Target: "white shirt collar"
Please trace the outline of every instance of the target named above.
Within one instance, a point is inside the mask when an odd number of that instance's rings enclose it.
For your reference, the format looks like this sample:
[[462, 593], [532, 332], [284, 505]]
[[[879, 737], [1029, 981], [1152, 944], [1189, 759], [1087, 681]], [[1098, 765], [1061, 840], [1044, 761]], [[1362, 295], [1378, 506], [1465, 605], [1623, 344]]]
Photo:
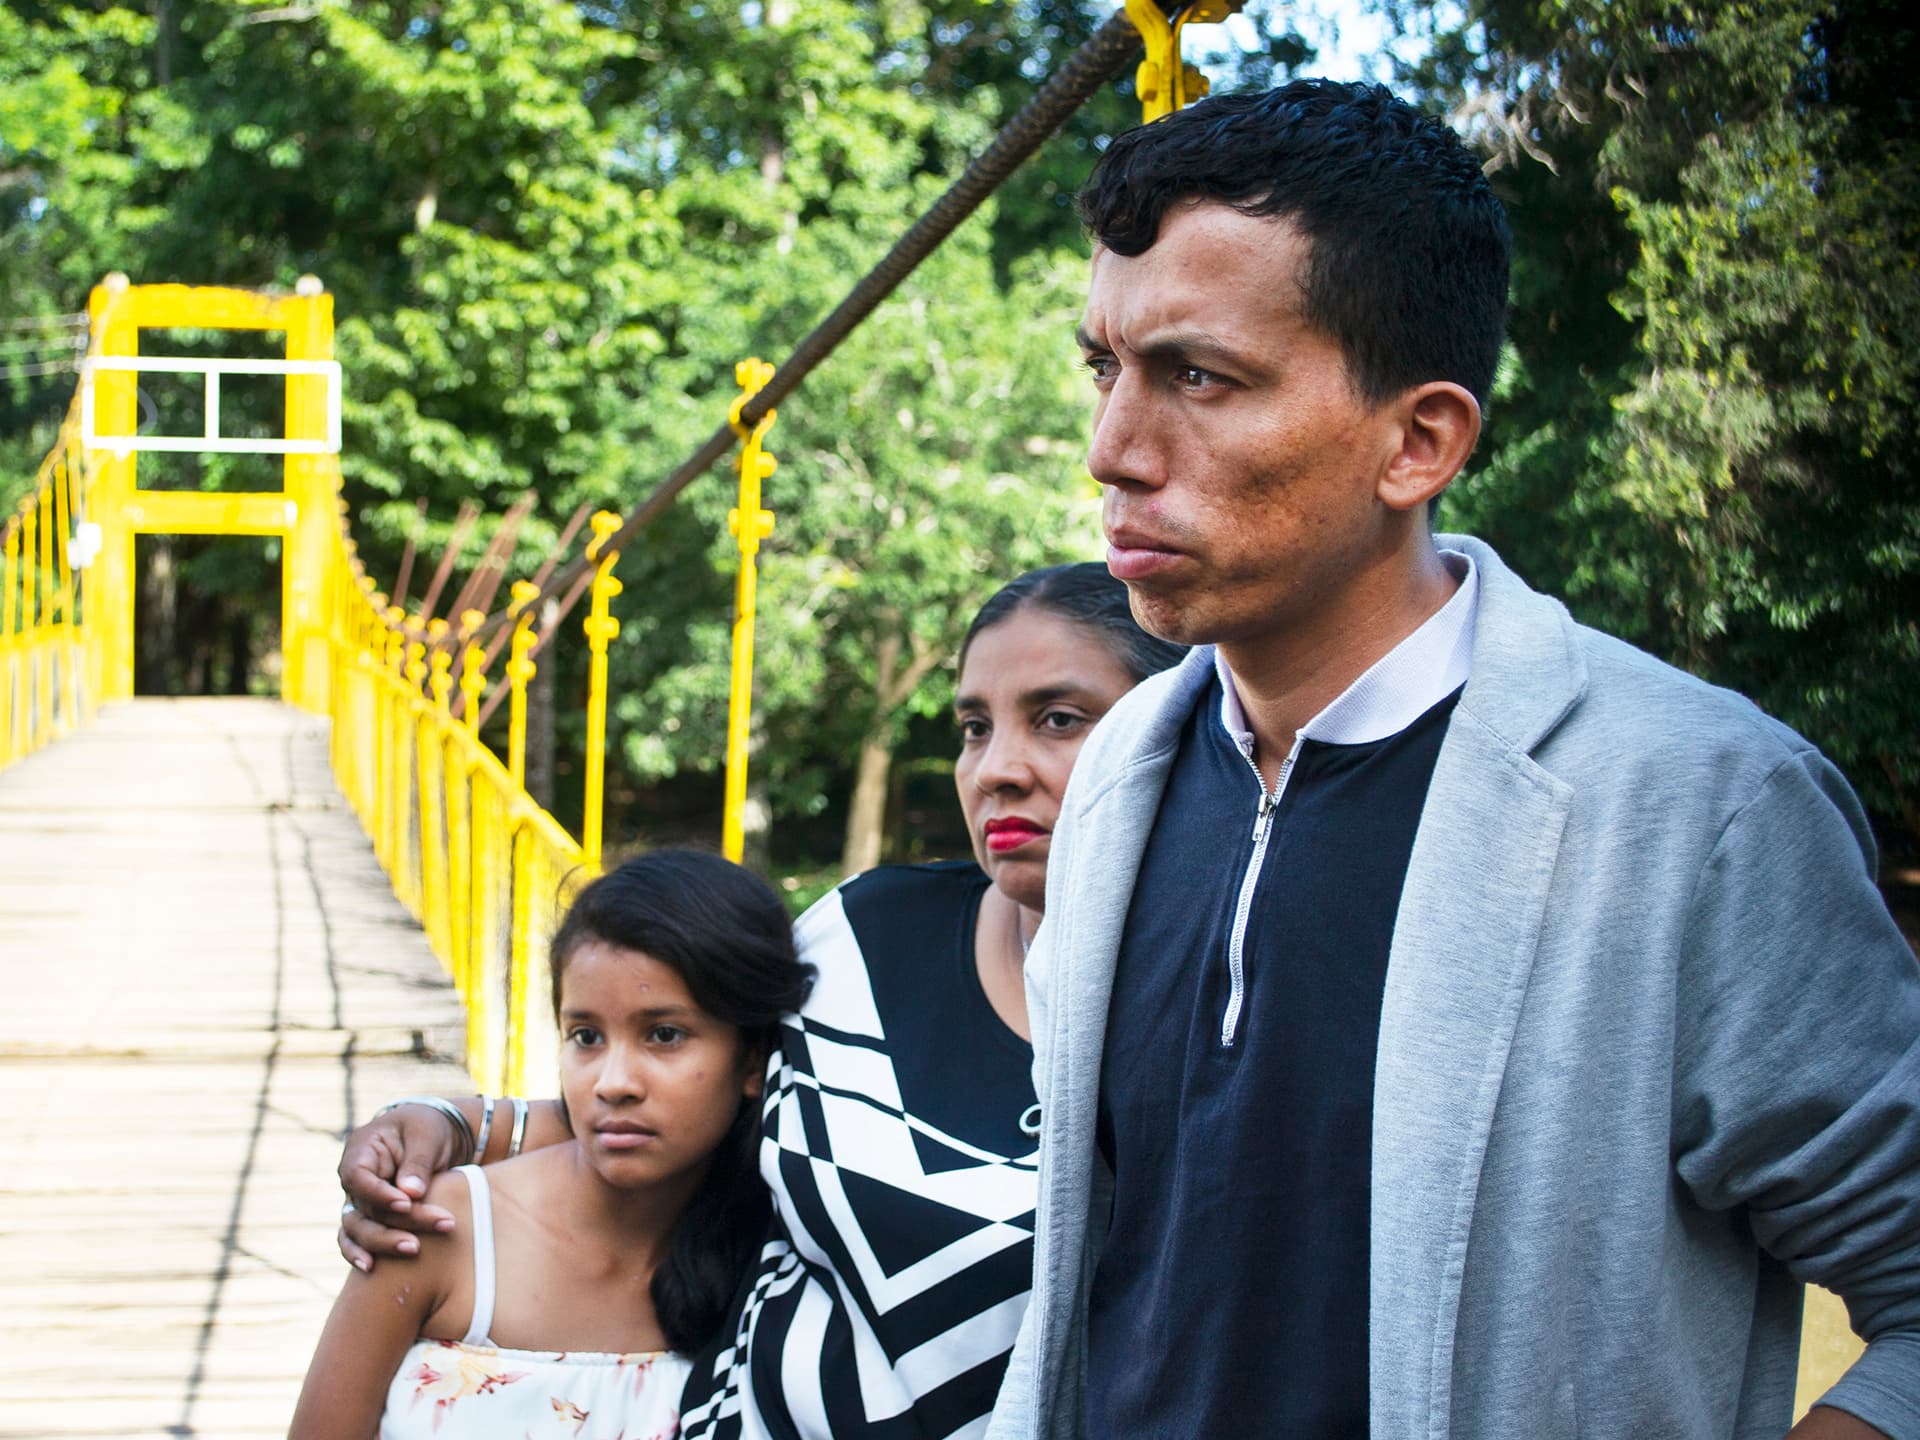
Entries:
[[[1354, 681], [1297, 732], [1303, 738], [1333, 744], [1359, 744], [1382, 740], [1398, 733], [1464, 683], [1470, 671], [1477, 606], [1478, 578], [1472, 559], [1459, 551], [1441, 550], [1440, 555], [1461, 584], [1441, 608]], [[1216, 649], [1213, 660], [1222, 686], [1221, 723], [1243, 754], [1252, 757], [1255, 743], [1226, 661]]]

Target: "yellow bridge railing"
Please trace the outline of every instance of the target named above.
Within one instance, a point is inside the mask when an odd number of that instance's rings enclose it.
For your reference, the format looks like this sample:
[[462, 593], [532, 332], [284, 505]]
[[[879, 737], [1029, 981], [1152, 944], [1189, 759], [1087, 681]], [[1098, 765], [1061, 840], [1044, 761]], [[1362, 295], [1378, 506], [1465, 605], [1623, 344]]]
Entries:
[[[292, 295], [173, 285], [136, 286], [115, 275], [93, 291], [90, 346], [79, 392], [32, 492], [5, 522], [0, 619], [0, 766], [88, 721], [97, 705], [133, 695], [134, 540], [142, 533], [277, 537], [282, 541], [282, 690], [288, 702], [330, 718], [329, 754], [338, 783], [367, 831], [398, 897], [414, 913], [465, 1002], [467, 1067], [483, 1090], [520, 1094], [547, 1085], [556, 1069], [545, 951], [566, 890], [599, 868], [609, 643], [617, 634], [612, 513], [593, 516], [585, 635], [591, 650], [587, 817], [578, 840], [532, 797], [524, 784], [527, 694], [541, 648], [557, 638], [534, 628], [534, 583], [518, 581], [504, 615], [467, 610], [451, 622], [391, 605], [359, 559], [341, 492], [331, 298], [310, 278]], [[138, 454], [147, 449], [254, 451], [285, 457], [281, 491], [213, 492], [138, 488]], [[139, 372], [197, 370], [208, 376], [207, 425], [200, 436], [142, 434], [135, 429]], [[218, 434], [218, 376], [239, 369], [285, 376], [285, 435], [234, 438]], [[194, 360], [141, 353], [143, 331], [281, 331], [287, 339], [285, 361]], [[504, 758], [482, 740], [481, 719], [499, 699], [511, 703]], [[503, 648], [508, 659], [496, 678], [490, 664]], [[483, 628], [502, 633], [495, 645], [482, 644]]]
[[[488, 686], [485, 649], [472, 639], [484, 615], [468, 610], [455, 628], [438, 619], [420, 627], [382, 595], [362, 565], [342, 514], [333, 550], [329, 599], [331, 750], [336, 779], [360, 818], [399, 897], [421, 921], [434, 951], [448, 967], [467, 1010], [467, 1066], [483, 1091], [522, 1094], [555, 1073], [545, 954], [562, 888], [594, 867], [586, 850], [530, 795], [523, 784], [526, 686], [533, 676], [531, 616], [518, 615], [505, 677], [514, 707], [507, 760], [500, 759], [479, 737], [480, 706]], [[604, 675], [596, 683], [594, 701], [604, 715]], [[457, 687], [462, 702], [457, 715], [451, 700]]]
[[[90, 471], [80, 437], [80, 403], [77, 395], [51, 451], [41, 464], [34, 488], [0, 527], [0, 667], [0, 767], [9, 764], [89, 720], [96, 690], [89, 657], [91, 636], [80, 601], [81, 576], [74, 565], [73, 536], [85, 513]], [[82, 548], [93, 531], [82, 528]]]
[[[331, 299], [309, 276], [292, 295], [173, 285], [136, 285], [113, 275], [90, 298], [91, 338], [80, 389], [31, 493], [5, 522], [0, 624], [0, 767], [86, 722], [98, 704], [132, 697], [136, 536], [147, 533], [277, 537], [282, 541], [282, 694], [292, 704], [330, 718], [331, 765], [392, 883], [450, 973], [466, 1007], [466, 1063], [481, 1089], [518, 1094], [549, 1083], [557, 1058], [547, 1009], [547, 946], [567, 889], [598, 871], [603, 846], [608, 650], [621, 628], [612, 612], [620, 515], [596, 513], [576, 592], [589, 600], [582, 628], [589, 649], [584, 819], [577, 839], [526, 789], [527, 689], [555, 635], [535, 627], [536, 583], [517, 580], [502, 614], [467, 609], [451, 621], [391, 604], [362, 563], [348, 523], [337, 450], [340, 406]], [[281, 491], [212, 492], [138, 487], [138, 454], [150, 450], [249, 451], [285, 457]], [[736, 628], [732, 730], [744, 739], [750, 702], [753, 563], [772, 516], [759, 508], [759, 484], [775, 463], [759, 448], [772, 416], [742, 429], [740, 551], [746, 607]], [[137, 377], [144, 369], [207, 376], [206, 428], [198, 437], [137, 431]], [[218, 433], [218, 377], [239, 370], [285, 376], [284, 436], [231, 437]], [[142, 354], [142, 333], [177, 330], [284, 332], [286, 360], [254, 362]], [[724, 849], [739, 859], [746, 759], [744, 742], [730, 749]], [[510, 705], [504, 756], [482, 739], [481, 722], [503, 700]], [[739, 367], [745, 400], [772, 369], [754, 360]], [[550, 629], [565, 621], [566, 603], [551, 606]]]

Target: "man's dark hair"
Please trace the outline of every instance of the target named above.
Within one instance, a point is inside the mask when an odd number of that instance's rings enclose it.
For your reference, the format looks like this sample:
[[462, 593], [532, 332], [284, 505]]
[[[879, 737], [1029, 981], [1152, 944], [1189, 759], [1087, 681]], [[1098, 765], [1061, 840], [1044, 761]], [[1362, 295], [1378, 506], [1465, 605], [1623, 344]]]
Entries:
[[1305, 319], [1341, 344], [1352, 386], [1369, 404], [1438, 378], [1462, 385], [1485, 407], [1499, 357], [1506, 316], [1510, 232], [1480, 164], [1451, 130], [1375, 85], [1305, 79], [1265, 92], [1216, 96], [1115, 138], [1079, 196], [1080, 215], [1100, 243], [1121, 256], [1138, 256], [1154, 244], [1167, 211], [1185, 202], [1216, 201], [1251, 216], [1285, 218], [1310, 242], [1303, 308]]

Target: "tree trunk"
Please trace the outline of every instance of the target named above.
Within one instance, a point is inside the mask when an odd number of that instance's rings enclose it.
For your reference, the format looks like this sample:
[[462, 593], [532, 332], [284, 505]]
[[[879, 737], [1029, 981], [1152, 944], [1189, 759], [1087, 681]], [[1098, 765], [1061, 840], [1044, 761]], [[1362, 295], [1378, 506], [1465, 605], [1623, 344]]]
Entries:
[[884, 728], [877, 728], [863, 738], [860, 748], [855, 782], [846, 829], [841, 868], [844, 877], [850, 877], [872, 868], [880, 862], [892, 748], [887, 742]]
[[178, 581], [172, 536], [162, 535], [150, 539], [137, 588], [135, 662], [137, 695], [173, 695], [181, 692], [186, 677], [177, 621]]
[[1912, 840], [1920, 840], [1920, 804], [1902, 782], [1899, 770], [1891, 754], [1882, 752], [1878, 757], [1894, 797], [1896, 809]]
[[[784, 180], [786, 147], [783, 134], [778, 128], [770, 128], [762, 132], [759, 169], [763, 184], [769, 193], [776, 192]], [[792, 0], [766, 0], [762, 13], [764, 27], [773, 30], [783, 29], [791, 22]], [[780, 232], [776, 241], [776, 253], [783, 255], [791, 252], [797, 230], [798, 217], [796, 211], [790, 208], [783, 214]]]
[[896, 613], [883, 614], [882, 623], [897, 627], [879, 637], [874, 648], [875, 670], [873, 715], [861, 744], [843, 846], [842, 871], [847, 878], [880, 864], [890, 789], [891, 751], [890, 717], [910, 699], [918, 685], [945, 654], [944, 646], [914, 640], [908, 662], [902, 666], [904, 619]]
[[764, 878], [770, 874], [770, 846], [771, 806], [762, 764], [765, 742], [764, 712], [758, 706], [751, 712], [748, 748], [748, 780], [742, 817], [743, 843], [743, 865]]
[[[554, 729], [555, 676], [558, 660], [557, 650], [544, 657], [528, 684], [525, 782], [528, 792], [541, 807], [551, 812], [554, 802], [554, 783], [555, 736]], [[554, 599], [543, 600], [540, 627], [544, 634], [558, 623], [558, 603]]]
[[154, 6], [155, 26], [155, 56], [154, 79], [156, 86], [164, 87], [170, 83], [173, 77], [174, 22], [172, 0], [157, 0]]
[[228, 665], [225, 690], [228, 695], [241, 696], [248, 694], [252, 659], [251, 618], [242, 610], [230, 616], [228, 624]]
[[882, 859], [885, 864], [901, 863], [910, 859], [903, 840], [904, 819], [908, 796], [907, 792], [911, 771], [911, 766], [892, 767], [888, 787], [888, 794], [884, 813], [882, 843]]
[[860, 747], [844, 839], [841, 867], [844, 879], [873, 868], [880, 860], [891, 757], [888, 724], [902, 645], [897, 630], [881, 635], [874, 650], [875, 674], [872, 715]]

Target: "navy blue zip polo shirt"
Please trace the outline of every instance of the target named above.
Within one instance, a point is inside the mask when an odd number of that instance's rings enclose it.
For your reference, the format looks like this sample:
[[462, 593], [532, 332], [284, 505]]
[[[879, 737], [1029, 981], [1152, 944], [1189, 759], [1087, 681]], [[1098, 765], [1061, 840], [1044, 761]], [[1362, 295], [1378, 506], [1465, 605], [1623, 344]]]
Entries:
[[1470, 662], [1477, 581], [1465, 556], [1447, 555], [1461, 586], [1447, 604], [1302, 729], [1271, 791], [1253, 765], [1253, 742], [1223, 662], [1184, 731], [1136, 881], [1116, 967], [1100, 1093], [1097, 1142], [1114, 1175], [1113, 1212], [1089, 1298], [1087, 1432], [1091, 1437], [1285, 1436], [1297, 1440], [1367, 1436], [1371, 1102], [1379, 1016], [1395, 917], [1433, 765]]

